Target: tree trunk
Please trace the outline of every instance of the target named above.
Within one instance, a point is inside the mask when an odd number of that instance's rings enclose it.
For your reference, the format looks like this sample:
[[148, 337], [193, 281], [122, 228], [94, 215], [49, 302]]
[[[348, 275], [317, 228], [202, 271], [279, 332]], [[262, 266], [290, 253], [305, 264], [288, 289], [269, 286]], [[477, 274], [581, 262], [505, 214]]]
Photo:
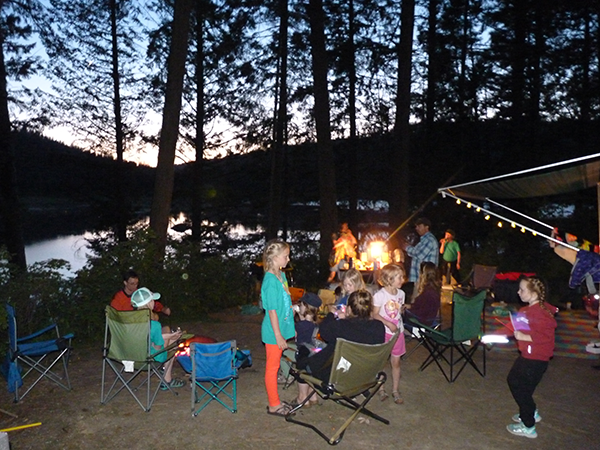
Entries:
[[185, 65], [190, 24], [190, 15], [192, 8], [192, 0], [175, 0], [171, 42], [167, 64], [167, 79], [157, 167], [156, 172], [154, 194], [151, 211], [150, 226], [156, 235], [159, 251], [159, 255], [163, 255], [166, 246], [167, 234], [172, 199], [174, 179], [174, 165], [176, 145], [178, 139], [180, 112], [181, 112], [183, 81], [185, 73]]
[[[7, 77], [4, 56], [4, 32], [0, 28], [0, 213], [4, 230], [6, 246], [11, 258], [11, 263], [15, 264], [20, 270], [26, 270], [27, 268], [22, 232], [20, 204], [18, 198], [16, 177], [11, 135], [11, 126], [8, 106]], [[0, 11], [2, 8], [5, 1], [0, 1]]]
[[394, 130], [394, 146], [391, 157], [392, 167], [392, 191], [389, 199], [390, 221], [391, 225], [400, 224], [402, 220], [408, 216], [409, 192], [409, 179], [410, 127], [409, 119], [410, 115], [411, 74], [412, 66], [412, 52], [415, 6], [415, 0], [403, 0], [401, 14], [401, 34], [397, 52], [398, 64], [398, 78], [396, 102], [396, 114]]
[[324, 25], [325, 19], [322, 0], [310, 0], [307, 8], [310, 25], [310, 36], [314, 90], [314, 110], [317, 138], [320, 202], [320, 253], [321, 266], [325, 267], [332, 244], [331, 235], [337, 228], [336, 192], [335, 165], [331, 140], [330, 121], [330, 115], [327, 77], [328, 73], [328, 59], [326, 50]]
[[121, 109], [120, 82], [119, 63], [117, 33], [117, 0], [110, 0], [109, 5], [110, 10], [111, 32], [112, 68], [113, 90], [114, 95], [113, 102], [115, 121], [116, 156], [118, 167], [115, 183], [115, 209], [117, 214], [116, 218], [115, 231], [118, 240], [122, 242], [126, 240], [127, 209], [127, 194], [125, 189], [126, 171], [126, 167], [124, 163], [124, 139]]
[[[427, 135], [430, 136], [433, 132], [433, 125], [435, 118], [436, 98], [438, 79], [438, 63], [439, 53], [437, 49], [437, 24], [438, 0], [430, 0], [428, 8], [427, 52], [428, 59], [427, 78], [426, 111], [426, 125]], [[404, 11], [404, 2], [403, 9]]]
[[204, 61], [205, 57], [204, 48], [204, 29], [203, 0], [196, 0], [195, 4], [196, 22], [196, 27], [195, 31], [197, 44], [195, 65], [196, 89], [196, 109], [195, 160], [193, 166], [192, 209], [192, 239], [196, 240], [200, 240], [202, 227], [202, 203], [203, 188], [202, 190], [203, 178], [202, 174], [204, 163], [203, 159], [205, 143], [204, 124], [205, 118], [204, 95]]
[[283, 187], [283, 181], [285, 170], [285, 162], [284, 153], [287, 140], [287, 68], [288, 46], [288, 20], [289, 16], [287, 0], [278, 1], [280, 21], [278, 51], [279, 66], [275, 109], [274, 134], [274, 140], [271, 157], [270, 191], [269, 208], [269, 216], [267, 230], [267, 239], [275, 238], [282, 223]]
[[356, 85], [357, 81], [356, 68], [355, 21], [354, 0], [349, 0], [349, 13], [348, 24], [349, 34], [348, 38], [349, 42], [348, 50], [349, 64], [349, 106], [350, 130], [349, 153], [349, 187], [348, 191], [349, 199], [349, 221], [351, 229], [355, 229], [358, 221], [357, 213], [358, 201], [358, 185], [356, 181], [358, 177], [357, 138], [356, 109]]

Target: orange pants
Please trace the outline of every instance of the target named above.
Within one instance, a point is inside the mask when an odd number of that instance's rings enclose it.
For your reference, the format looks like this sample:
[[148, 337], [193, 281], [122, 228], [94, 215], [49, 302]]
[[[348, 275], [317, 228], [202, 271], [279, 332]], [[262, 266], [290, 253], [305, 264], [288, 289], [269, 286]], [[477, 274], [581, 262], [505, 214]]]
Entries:
[[269, 406], [274, 407], [280, 405], [281, 402], [279, 397], [277, 380], [281, 357], [283, 352], [277, 345], [269, 344], [265, 344], [266, 352], [266, 359], [265, 382]]

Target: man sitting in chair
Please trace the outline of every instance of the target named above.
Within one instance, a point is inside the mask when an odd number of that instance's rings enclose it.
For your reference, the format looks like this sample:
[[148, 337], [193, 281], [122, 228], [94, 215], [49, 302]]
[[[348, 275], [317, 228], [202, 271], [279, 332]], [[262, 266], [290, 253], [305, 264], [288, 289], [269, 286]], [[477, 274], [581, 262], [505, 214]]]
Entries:
[[[337, 339], [341, 338], [354, 342], [366, 344], [380, 344], [385, 342], [385, 327], [382, 322], [373, 319], [371, 315], [373, 308], [372, 294], [365, 290], [360, 290], [351, 294], [349, 298], [346, 313], [338, 312], [338, 318], [332, 312], [327, 315], [319, 327], [321, 339], [328, 344], [325, 348], [312, 356], [308, 356], [308, 352], [301, 351], [298, 356], [297, 368], [305, 370], [315, 377], [324, 381], [329, 379], [332, 361]], [[299, 382], [298, 387], [298, 403], [303, 402], [310, 393], [310, 389], [307, 384]]]
[[[155, 320], [151, 320], [150, 329], [150, 338], [153, 351], [160, 351], [165, 347], [175, 342], [181, 337], [182, 333], [180, 330], [175, 332], [165, 333], [161, 330], [161, 326], [159, 322]], [[148, 309], [153, 310], [155, 301], [160, 298], [160, 293], [153, 293], [148, 289], [144, 287], [135, 291], [131, 296], [131, 305], [137, 309]], [[178, 388], [182, 387], [186, 384], [181, 379], [172, 379], [172, 369], [175, 357], [167, 361], [167, 351], [156, 356], [155, 360], [160, 363], [164, 363], [164, 380], [169, 386], [162, 384], [160, 390], [168, 390], [169, 388]]]

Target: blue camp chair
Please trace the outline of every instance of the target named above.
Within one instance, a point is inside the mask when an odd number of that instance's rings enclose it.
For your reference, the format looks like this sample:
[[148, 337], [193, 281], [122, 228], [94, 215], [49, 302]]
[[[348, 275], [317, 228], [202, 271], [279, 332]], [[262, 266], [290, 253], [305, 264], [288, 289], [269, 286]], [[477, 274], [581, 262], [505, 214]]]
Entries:
[[208, 404], [214, 400], [233, 413], [237, 413], [237, 388], [238, 366], [236, 355], [237, 351], [236, 340], [214, 343], [190, 343], [190, 358], [179, 358], [179, 362], [185, 371], [191, 374], [192, 389], [191, 398], [191, 408], [193, 417], [197, 416]]
[[[67, 391], [71, 390], [71, 386], [68, 371], [68, 364], [72, 341], [74, 334], [61, 335], [56, 322], [30, 335], [19, 338], [17, 332], [17, 322], [14, 307], [6, 302], [6, 307], [8, 322], [9, 349], [5, 364], [9, 392], [14, 393], [14, 403], [19, 402], [23, 398], [44, 378], [51, 381]], [[23, 394], [18, 390], [23, 387], [27, 377], [36, 379], [26, 386]], [[56, 337], [47, 338], [55, 333]]]

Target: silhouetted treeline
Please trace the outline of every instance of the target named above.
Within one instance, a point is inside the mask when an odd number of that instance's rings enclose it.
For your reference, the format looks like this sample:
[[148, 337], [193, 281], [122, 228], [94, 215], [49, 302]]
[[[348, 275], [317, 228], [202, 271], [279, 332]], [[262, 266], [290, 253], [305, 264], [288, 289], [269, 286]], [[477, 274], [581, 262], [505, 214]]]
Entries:
[[[536, 138], [543, 152], [532, 152], [526, 145], [514, 146], [508, 122], [491, 122], [474, 123], [464, 136], [465, 127], [450, 123], [436, 125], [432, 150], [425, 149], [423, 129], [416, 125], [412, 130], [411, 174], [410, 197], [414, 200], [411, 206], [415, 210], [452, 175], [458, 173], [452, 184], [470, 181], [590, 154], [598, 151], [592, 146], [586, 147], [580, 140], [584, 125], [575, 121], [543, 123]], [[37, 229], [60, 232], [75, 226], [95, 227], [110, 223], [112, 181], [117, 173], [117, 163], [111, 158], [91, 154], [31, 133], [22, 132], [15, 135], [15, 152], [19, 192], [28, 208], [25, 217], [27, 238]], [[249, 226], [266, 224], [269, 193], [270, 156], [268, 152], [259, 151], [218, 159], [207, 160], [203, 186], [205, 214], [208, 220], [218, 222], [242, 223]], [[358, 178], [353, 180], [348, 176], [347, 163], [348, 146], [346, 141], [334, 141], [337, 172], [337, 193], [341, 221], [347, 217], [347, 203], [351, 184], [356, 185], [361, 201], [373, 201], [389, 198], [391, 186], [389, 160], [391, 136], [384, 135], [361, 139], [358, 146]], [[286, 148], [285, 157], [284, 192], [290, 207], [286, 212], [288, 226], [301, 229], [318, 229], [318, 182], [316, 146], [309, 144]], [[127, 163], [127, 187], [131, 199], [130, 212], [132, 219], [148, 212], [153, 184], [154, 168]], [[192, 184], [191, 165], [177, 166], [173, 211], [189, 212]], [[363, 222], [388, 220], [385, 214], [375, 214], [362, 210], [358, 219]], [[587, 126], [588, 142], [597, 142], [600, 129], [594, 122]], [[446, 211], [429, 213], [439, 216], [437, 222], [451, 223]], [[526, 203], [537, 205], [543, 200], [535, 199]], [[591, 230], [596, 226], [590, 221]]]

